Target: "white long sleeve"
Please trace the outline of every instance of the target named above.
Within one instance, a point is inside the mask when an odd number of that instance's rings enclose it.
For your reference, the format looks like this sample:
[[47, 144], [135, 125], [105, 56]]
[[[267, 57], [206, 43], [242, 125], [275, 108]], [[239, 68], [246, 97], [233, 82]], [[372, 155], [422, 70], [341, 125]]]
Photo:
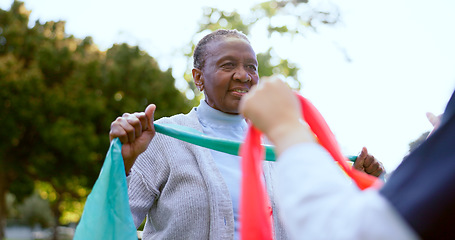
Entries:
[[304, 143], [295, 145], [288, 149], [279, 157], [275, 188], [278, 194], [278, 204], [286, 227], [293, 239], [350, 239], [418, 239], [417, 235], [402, 219], [382, 196], [375, 190], [360, 191], [354, 184], [348, 181], [347, 177], [323, 148], [316, 144], [310, 143]]

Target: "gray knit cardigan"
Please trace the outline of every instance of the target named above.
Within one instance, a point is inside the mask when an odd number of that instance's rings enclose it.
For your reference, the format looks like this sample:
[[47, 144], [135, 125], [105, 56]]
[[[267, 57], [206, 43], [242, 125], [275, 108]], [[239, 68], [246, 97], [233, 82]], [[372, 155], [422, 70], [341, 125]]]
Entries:
[[[210, 150], [157, 133], [144, 153], [139, 156], [130, 172], [128, 193], [130, 205], [136, 227], [138, 227], [146, 216], [146, 223], [143, 233], [143, 239], [234, 239], [234, 227], [233, 206], [227, 186], [212, 157]], [[274, 162], [264, 162], [263, 166], [266, 183], [273, 209], [275, 240], [287, 239], [276, 209], [271, 181]], [[172, 123], [187, 126], [202, 132], [202, 127], [199, 122], [194, 108], [191, 112], [157, 120], [160, 123]]]

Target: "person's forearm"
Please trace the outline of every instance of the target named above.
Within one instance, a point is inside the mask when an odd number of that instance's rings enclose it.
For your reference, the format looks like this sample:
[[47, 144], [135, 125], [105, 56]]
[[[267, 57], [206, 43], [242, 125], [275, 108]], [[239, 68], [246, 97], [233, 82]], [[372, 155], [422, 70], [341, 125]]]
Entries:
[[361, 191], [353, 184], [348, 181], [347, 177], [335, 163], [328, 153], [317, 144], [304, 143], [295, 145], [283, 152], [278, 160], [276, 187], [278, 194], [278, 204], [290, 233], [296, 239], [302, 238], [311, 239], [413, 239], [415, 235], [381, 196], [375, 190]]

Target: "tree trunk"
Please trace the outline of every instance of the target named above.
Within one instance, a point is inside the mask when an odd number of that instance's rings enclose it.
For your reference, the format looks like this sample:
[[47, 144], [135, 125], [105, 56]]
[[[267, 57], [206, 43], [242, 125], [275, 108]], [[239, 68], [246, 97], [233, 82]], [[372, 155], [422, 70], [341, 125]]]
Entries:
[[[60, 239], [58, 237], [58, 233], [57, 229], [58, 225], [58, 223], [57, 221], [57, 225], [56, 223], [53, 227], [53, 233], [52, 240], [56, 240]], [[56, 220], [58, 221], [58, 219]]]
[[57, 196], [56, 201], [52, 204], [51, 208], [54, 216], [55, 222], [54, 226], [53, 227], [53, 233], [52, 240], [58, 240], [59, 238], [57, 229], [59, 225], [59, 221], [61, 214], [59, 207], [62, 201], [61, 199], [61, 195], [60, 193], [56, 191]]
[[3, 240], [5, 237], [6, 217], [7, 217], [6, 206], [6, 195], [7, 191], [6, 186], [6, 181], [4, 173], [1, 169], [0, 171], [1, 175], [0, 176], [0, 240]]

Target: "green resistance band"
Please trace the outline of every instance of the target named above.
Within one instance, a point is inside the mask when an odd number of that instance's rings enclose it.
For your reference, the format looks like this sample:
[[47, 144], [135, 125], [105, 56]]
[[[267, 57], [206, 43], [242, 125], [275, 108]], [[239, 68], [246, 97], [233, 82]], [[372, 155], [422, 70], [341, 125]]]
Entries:
[[[218, 138], [208, 136], [194, 129], [184, 126], [173, 124], [154, 123], [155, 128], [156, 132], [190, 143], [203, 147], [222, 152], [238, 156], [240, 147], [242, 143], [241, 142]], [[274, 148], [274, 146], [270, 145], [263, 145], [265, 148], [265, 160], [270, 161], [275, 161], [276, 159]], [[354, 163], [357, 158], [357, 156], [347, 156], [348, 159]]]

